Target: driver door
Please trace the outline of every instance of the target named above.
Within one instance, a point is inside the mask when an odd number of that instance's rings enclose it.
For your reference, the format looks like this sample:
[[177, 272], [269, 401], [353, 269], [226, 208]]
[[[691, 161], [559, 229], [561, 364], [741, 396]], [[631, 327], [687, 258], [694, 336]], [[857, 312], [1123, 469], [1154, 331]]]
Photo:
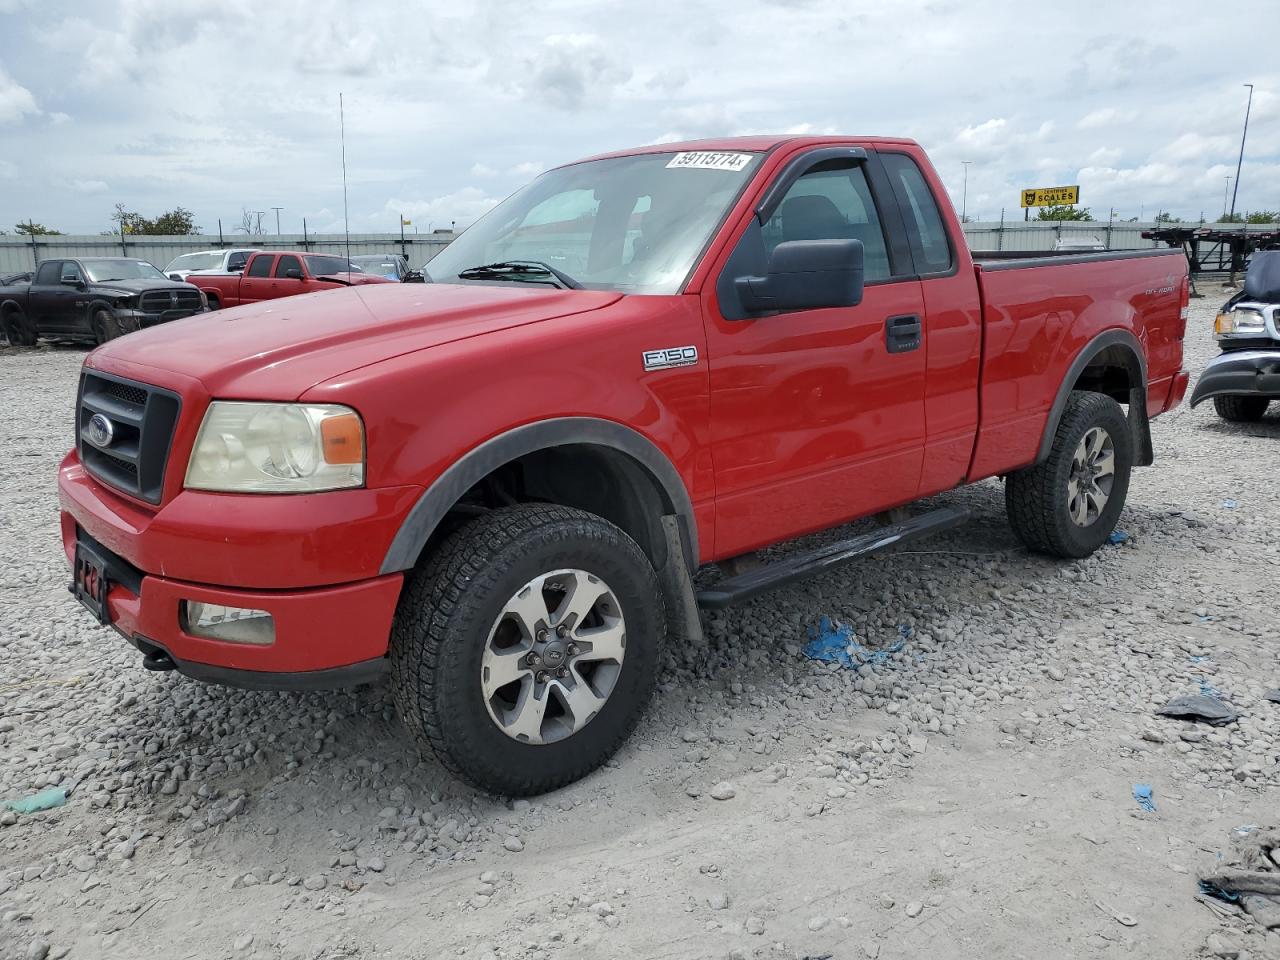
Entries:
[[[855, 307], [813, 309], [729, 319], [713, 283], [703, 293], [710, 373], [712, 450], [716, 487], [716, 555], [732, 556], [913, 500], [919, 488], [925, 437], [924, 301], [920, 282], [915, 278], [898, 214], [873, 152], [829, 148], [817, 150], [785, 165], [761, 202], [780, 196], [761, 224], [755, 211], [737, 242], [764, 242], [766, 257], [781, 241], [855, 238], [863, 242], [865, 286], [862, 301]], [[722, 269], [734, 270], [732, 253]]]

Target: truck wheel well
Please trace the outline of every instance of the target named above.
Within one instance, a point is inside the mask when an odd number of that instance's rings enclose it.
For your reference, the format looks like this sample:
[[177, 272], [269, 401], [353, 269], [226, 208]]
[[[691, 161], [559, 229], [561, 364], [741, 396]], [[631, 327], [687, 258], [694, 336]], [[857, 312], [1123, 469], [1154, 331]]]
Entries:
[[1131, 350], [1119, 345], [1113, 345], [1105, 348], [1091, 358], [1074, 382], [1072, 389], [1101, 393], [1125, 405], [1129, 404], [1131, 397], [1129, 392], [1142, 383], [1142, 370]]
[[661, 516], [679, 512], [659, 483], [640, 463], [621, 451], [586, 443], [562, 445], [533, 451], [497, 467], [469, 488], [448, 511], [423, 547], [422, 556], [429, 555], [437, 544], [478, 512], [521, 503], [551, 503], [581, 509], [608, 520], [633, 538], [658, 570], [667, 564], [667, 544], [661, 524]]

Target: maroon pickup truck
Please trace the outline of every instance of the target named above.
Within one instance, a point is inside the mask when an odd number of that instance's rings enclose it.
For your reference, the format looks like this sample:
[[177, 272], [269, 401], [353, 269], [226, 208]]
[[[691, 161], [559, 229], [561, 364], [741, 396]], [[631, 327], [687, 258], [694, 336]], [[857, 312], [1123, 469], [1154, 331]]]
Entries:
[[[499, 794], [531, 794], [561, 786], [604, 762], [638, 722], [662, 665], [664, 645], [698, 635], [699, 610], [768, 596], [775, 586], [955, 525], [964, 511], [937, 506], [739, 571], [755, 550], [999, 475], [1013, 532], [1030, 548], [1055, 557], [1084, 557], [1106, 542], [1124, 506], [1131, 470], [1154, 461], [1149, 419], [1179, 404], [1188, 383], [1181, 359], [1188, 292], [1186, 257], [1172, 249], [982, 259], [977, 263], [925, 151], [908, 139], [755, 137], [704, 143], [651, 145], [551, 169], [489, 213], [427, 264], [427, 284], [362, 286], [299, 300], [287, 311], [246, 308], [135, 333], [87, 357], [78, 400], [76, 445], [59, 469], [63, 544], [80, 602], [142, 651], [147, 667], [240, 686], [296, 688], [359, 684], [386, 674], [409, 733], [459, 775]], [[723, 576], [695, 584], [694, 573], [713, 563]]]
[[210, 310], [347, 286], [394, 282], [384, 277], [351, 270], [346, 257], [293, 251], [261, 252], [251, 254], [242, 273], [210, 274], [194, 274], [187, 279], [206, 295]]

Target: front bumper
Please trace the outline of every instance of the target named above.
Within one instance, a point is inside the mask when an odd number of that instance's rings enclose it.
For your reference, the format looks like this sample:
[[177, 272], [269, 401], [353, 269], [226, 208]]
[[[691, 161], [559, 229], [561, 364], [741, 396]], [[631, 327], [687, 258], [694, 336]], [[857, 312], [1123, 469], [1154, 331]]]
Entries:
[[115, 312], [118, 318], [134, 320], [139, 329], [147, 328], [155, 325], [196, 315], [200, 313], [207, 312], [207, 308], [201, 307], [196, 309], [174, 309], [157, 312], [153, 312], [130, 309], [117, 308]]
[[[253, 687], [329, 687], [361, 682], [382, 671], [403, 574], [378, 575], [388, 545], [420, 490], [415, 487], [355, 490], [305, 495], [227, 495], [183, 490], [157, 510], [138, 503], [90, 477], [74, 452], [64, 460], [59, 473], [62, 543], [70, 564], [80, 541], [105, 560], [108, 588], [106, 602], [110, 625], [146, 654], [161, 652], [148, 666], [167, 659], [180, 671], [200, 679]], [[183, 600], [267, 611], [275, 623], [274, 642], [260, 646], [209, 639], [186, 632], [180, 617]]]
[[[155, 661], [158, 650], [181, 672], [200, 679], [247, 687], [314, 688], [347, 685], [372, 678], [382, 671], [391, 626], [403, 579], [398, 573], [349, 584], [305, 590], [246, 590], [186, 582], [144, 573], [85, 533], [65, 511], [62, 516], [62, 540], [69, 564], [74, 558], [78, 541], [103, 559], [107, 579], [106, 616], [110, 626]], [[264, 610], [272, 615], [275, 626], [275, 642], [261, 646], [221, 641], [191, 635], [184, 629], [180, 611], [184, 600]]]
[[1276, 349], [1244, 350], [1222, 353], [1208, 364], [1198, 380], [1190, 402], [1193, 408], [1201, 402], [1216, 396], [1238, 395], [1280, 398], [1280, 345]]

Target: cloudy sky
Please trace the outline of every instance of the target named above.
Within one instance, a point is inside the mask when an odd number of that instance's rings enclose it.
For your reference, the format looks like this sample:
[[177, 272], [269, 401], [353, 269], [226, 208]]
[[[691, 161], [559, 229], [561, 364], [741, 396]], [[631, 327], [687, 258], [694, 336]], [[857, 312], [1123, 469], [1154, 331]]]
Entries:
[[700, 0], [628, 2], [469, 0], [459, 3], [217, 0], [0, 0], [0, 229], [28, 217], [73, 234], [104, 231], [117, 201], [147, 215], [185, 205], [207, 232], [239, 223], [241, 210], [280, 207], [283, 231], [340, 231], [342, 208], [337, 94], [345, 93], [352, 231], [395, 231], [401, 212], [420, 229], [467, 223], [543, 169], [580, 156], [655, 141], [757, 132], [825, 132], [913, 136], [928, 148], [960, 207], [965, 160], [969, 165], [967, 210], [980, 218], [1017, 217], [1018, 187], [1081, 183], [1083, 203], [1104, 219], [1112, 206], [1120, 219], [1165, 209], [1187, 219], [1221, 212], [1226, 176], [1233, 176], [1247, 93], [1241, 83], [1257, 84], [1237, 209], [1280, 208], [1280, 17], [1275, 0], [1055, 3], [931, 0]]

